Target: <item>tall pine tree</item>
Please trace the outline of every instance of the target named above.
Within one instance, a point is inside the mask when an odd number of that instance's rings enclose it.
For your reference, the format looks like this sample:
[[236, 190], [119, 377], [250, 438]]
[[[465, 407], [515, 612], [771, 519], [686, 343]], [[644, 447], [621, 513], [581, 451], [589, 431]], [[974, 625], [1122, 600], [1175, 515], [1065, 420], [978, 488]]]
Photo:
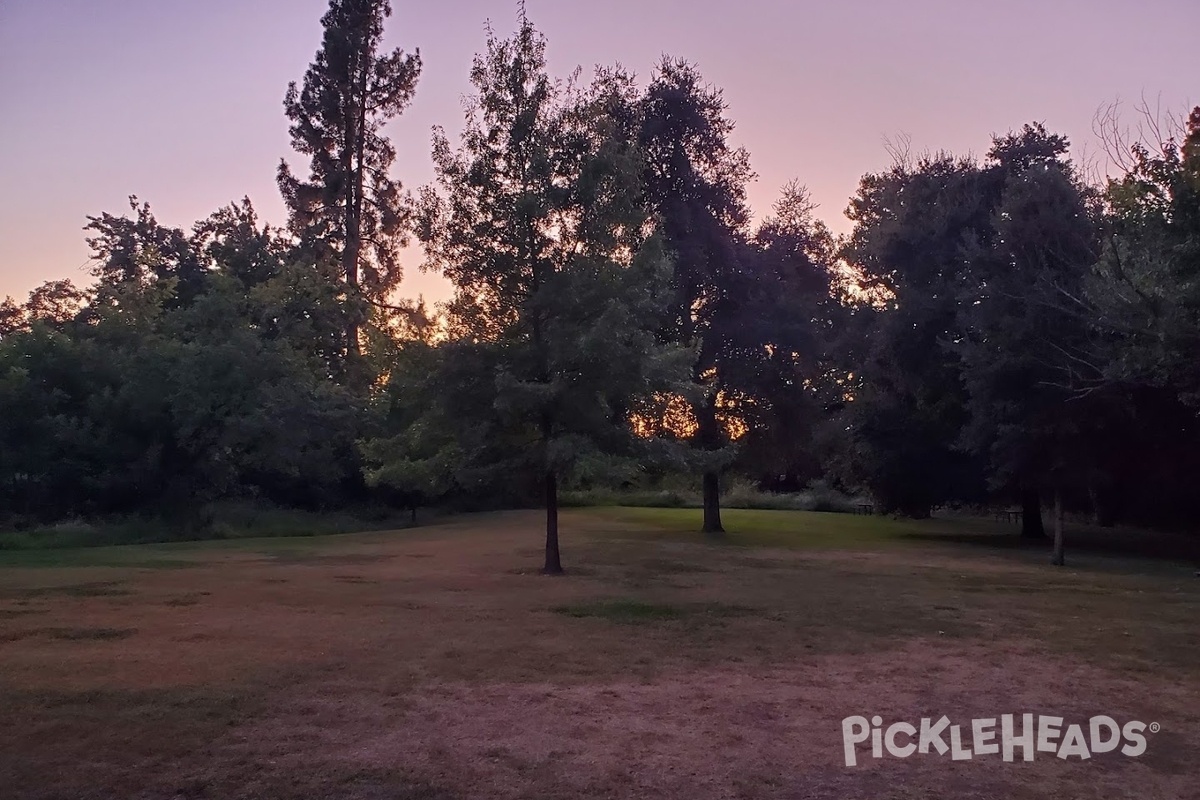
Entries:
[[295, 176], [285, 160], [278, 169], [278, 183], [289, 209], [291, 231], [320, 257], [339, 266], [337, 278], [346, 295], [345, 350], [349, 362], [355, 362], [360, 351], [360, 331], [370, 303], [381, 304], [402, 278], [398, 256], [407, 230], [408, 214], [400, 183], [388, 175], [397, 152], [383, 132], [384, 125], [404, 111], [414, 94], [421, 68], [420, 53], [380, 52], [385, 20], [391, 13], [389, 0], [332, 0], [323, 19], [324, 39], [300, 86], [291, 83], [284, 102], [294, 149], [311, 160], [307, 180]]

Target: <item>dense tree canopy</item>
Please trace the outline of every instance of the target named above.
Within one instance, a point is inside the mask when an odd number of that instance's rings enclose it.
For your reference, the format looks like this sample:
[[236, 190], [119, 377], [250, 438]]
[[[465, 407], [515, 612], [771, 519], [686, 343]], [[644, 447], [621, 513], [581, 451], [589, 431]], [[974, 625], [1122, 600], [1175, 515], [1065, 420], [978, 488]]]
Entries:
[[[331, 0], [315, 60], [284, 101], [293, 147], [310, 162], [304, 178], [281, 164], [278, 182], [290, 216], [284, 228], [265, 223], [245, 198], [185, 228], [163, 225], [137, 197], [124, 214], [102, 213], [86, 221], [95, 279], [83, 288], [58, 280], [0, 305], [0, 521], [11, 526], [124, 514], [167, 516], [203, 533], [210, 507], [233, 499], [321, 509], [365, 503], [466, 508], [540, 504], [547, 508], [545, 570], [560, 572], [557, 505], [563, 491], [691, 486], [703, 495], [703, 530], [720, 533], [722, 475], [768, 492], [817, 485], [885, 512], [924, 517], [943, 506], [1022, 506], [1027, 537], [1043, 537], [1042, 509], [1053, 502], [1059, 535], [1063, 513], [1174, 527], [1190, 521], [1192, 478], [1200, 467], [1200, 108], [1175, 138], [1132, 146], [1123, 172], [1102, 185], [1086, 180], [1065, 139], [1037, 122], [994, 138], [984, 157], [900, 154], [891, 168], [864, 175], [847, 211], [853, 230], [835, 238], [798, 180], [786, 184], [774, 208], [756, 218], [745, 191], [755, 177], [723, 96], [690, 61], [664, 57], [643, 84], [619, 66], [557, 78], [547, 69], [547, 43], [523, 13], [511, 38], [492, 33], [472, 65], [461, 136], [435, 131], [432, 156], [437, 181], [412, 199], [403, 190], [385, 125], [404, 111], [416, 92], [420, 56], [382, 50], [387, 0]], [[433, 311], [398, 298], [401, 247], [414, 234], [424, 248], [425, 265], [453, 283], [454, 299]]]
[[[458, 429], [446, 439], [463, 474], [529, 474], [542, 485], [547, 514], [546, 572], [562, 572], [557, 535], [557, 491], [562, 478], [596, 478], [631, 469], [637, 443], [627, 419], [636, 403], [674, 384], [672, 352], [654, 339], [655, 286], [664, 282], [665, 261], [656, 237], [646, 235], [646, 216], [640, 201], [637, 149], [629, 139], [631, 80], [618, 70], [601, 71], [589, 87], [556, 81], [546, 73], [544, 40], [524, 17], [512, 39], [489, 38], [486, 53], [477, 58], [470, 77], [477, 93], [468, 103], [466, 130], [457, 149], [439, 132], [433, 147], [440, 188], [425, 193], [422, 233], [431, 264], [453, 281], [457, 291], [448, 316], [450, 343], [442, 348], [445, 359], [472, 358], [484, 368], [463, 376], [454, 362], [432, 373], [446, 378], [418, 425], [451, 423]], [[460, 406], [465, 401], [475, 408], [447, 416], [437, 405]], [[455, 373], [472, 385], [453, 385]], [[430, 457], [445, 464], [444, 449]], [[422, 477], [442, 470], [419, 470]]]

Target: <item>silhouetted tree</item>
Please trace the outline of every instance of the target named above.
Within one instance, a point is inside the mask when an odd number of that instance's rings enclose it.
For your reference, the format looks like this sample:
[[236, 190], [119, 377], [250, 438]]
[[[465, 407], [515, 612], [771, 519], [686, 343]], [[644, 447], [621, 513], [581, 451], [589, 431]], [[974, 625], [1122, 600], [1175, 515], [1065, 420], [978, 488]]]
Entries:
[[1200, 106], [1190, 114], [1183, 143], [1165, 141], [1155, 153], [1143, 144], [1132, 147], [1130, 171], [1109, 183], [1105, 196], [1107, 211], [1103, 251], [1097, 278], [1088, 288], [1088, 300], [1100, 326], [1109, 333], [1108, 376], [1113, 381], [1142, 386], [1171, 388], [1185, 404], [1200, 408], [1200, 365], [1195, 356], [1200, 340], [1200, 284], [1195, 280], [1200, 268]]
[[965, 271], [964, 246], [988, 235], [991, 215], [978, 166], [972, 161], [940, 155], [897, 165], [883, 174], [865, 175], [847, 213], [856, 224], [842, 254], [879, 302], [873, 305], [863, 300], [852, 321], [862, 340], [851, 348], [845, 369], [854, 376], [849, 389], [854, 399], [847, 408], [852, 473], [870, 490], [882, 511], [896, 511], [915, 517], [928, 516], [933, 506], [950, 499], [977, 496], [982, 486], [982, 466], [956, 446], [968, 413], [959, 356], [947, 345], [956, 338], [958, 291]]
[[957, 330], [952, 347], [961, 357], [962, 378], [968, 395], [968, 417], [960, 442], [987, 463], [990, 484], [1000, 492], [1017, 487], [1055, 497], [1056, 561], [1062, 562], [1061, 512], [1063, 493], [1085, 489], [1093, 468], [1090, 442], [1104, 438], [1111, 415], [1100, 415], [1107, 398], [1094, 391], [1101, 382], [1100, 368], [1088, 361], [1091, 339], [1090, 325], [1071, 304], [1079, 296], [1097, 258], [1097, 230], [1088, 191], [1079, 181], [1067, 156], [1068, 141], [1036, 124], [995, 140], [981, 176], [992, 208], [991, 234], [968, 243], [962, 252], [968, 268], [959, 284]]
[[704, 504], [703, 531], [712, 534], [722, 534], [719, 473], [729, 460], [727, 435], [721, 424], [719, 406], [724, 387], [723, 370], [737, 357], [723, 350], [737, 321], [740, 263], [739, 254], [749, 216], [744, 187], [753, 176], [746, 151], [728, 142], [735, 124], [726, 116], [727, 105], [720, 90], [705, 84], [697, 68], [687, 62], [666, 58], [660, 63], [643, 98], [638, 141], [643, 151], [645, 196], [674, 263], [672, 298], [659, 333], [665, 340], [695, 350], [697, 356], [692, 369], [693, 382], [704, 391], [693, 407], [696, 427], [693, 441], [708, 456], [702, 459]]
[[730, 293], [738, 299], [726, 325], [722, 326], [722, 382], [727, 399], [735, 402], [729, 411], [746, 430], [739, 443], [738, 466], [762, 479], [783, 477], [799, 486], [823, 475], [824, 469], [817, 456], [815, 436], [828, 417], [827, 409], [838, 401], [842, 392], [832, 356], [845, 309], [835, 296], [836, 272], [836, 241], [826, 226], [815, 217], [815, 208], [805, 188], [794, 181], [786, 185], [772, 212], [745, 244], [739, 256], [740, 271], [725, 278], [736, 284]]
[[284, 104], [294, 150], [310, 158], [308, 179], [296, 178], [285, 160], [279, 167], [278, 182], [289, 210], [291, 231], [311, 250], [315, 260], [334, 259], [340, 266], [340, 283], [347, 300], [344, 329], [346, 356], [353, 363], [360, 352], [360, 328], [369, 315], [363, 301], [383, 302], [402, 277], [398, 254], [404, 240], [408, 215], [400, 183], [389, 174], [397, 152], [383, 132], [384, 124], [402, 113], [413, 97], [421, 67], [419, 53], [380, 53], [385, 20], [392, 14], [389, 0], [331, 0], [329, 9], [322, 19], [325, 37], [300, 86], [291, 83]]
[[92, 249], [92, 270], [97, 280], [98, 301], [104, 304], [115, 287], [125, 287], [171, 281], [174, 285], [171, 304], [184, 305], [191, 302], [204, 291], [208, 273], [190, 238], [184, 230], [161, 225], [152, 212], [149, 203], [140, 203], [135, 195], [128, 199], [133, 216], [120, 216], [104, 213], [97, 217], [88, 216], [89, 224], [84, 229], [93, 233], [86, 241]]
[[[467, 105], [467, 125], [456, 150], [440, 131], [435, 137], [434, 156], [440, 189], [425, 192], [422, 232], [430, 263], [455, 283], [456, 295], [450, 309], [451, 344], [446, 356], [479, 367], [465, 373], [453, 362], [433, 374], [442, 382], [438, 395], [455, 413], [432, 416], [454, 425], [459, 481], [477, 484], [532, 470], [542, 487], [546, 513], [545, 572], [560, 573], [557, 498], [560, 480], [635, 470], [635, 456], [644, 445], [630, 430], [629, 416], [639, 398], [673, 388], [673, 351], [655, 344], [656, 288], [665, 285], [665, 259], [655, 240], [646, 240], [644, 206], [639, 201], [639, 161], [630, 140], [632, 82], [620, 71], [602, 71], [588, 90], [553, 80], [546, 72], [544, 39], [522, 14], [517, 35], [503, 41], [492, 34], [470, 73], [476, 93]], [[377, 476], [440, 474], [441, 468], [384, 469]], [[443, 456], [417, 450], [411, 455], [434, 467]]]

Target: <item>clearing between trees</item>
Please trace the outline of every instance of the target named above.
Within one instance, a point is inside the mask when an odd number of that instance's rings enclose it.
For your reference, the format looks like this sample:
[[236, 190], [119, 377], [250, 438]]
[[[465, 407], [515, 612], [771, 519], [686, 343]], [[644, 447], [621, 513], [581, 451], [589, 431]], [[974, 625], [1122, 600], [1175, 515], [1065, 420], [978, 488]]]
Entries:
[[[804, 512], [727, 511], [728, 541], [716, 544], [699, 535], [700, 510], [590, 509], [563, 511], [566, 577], [541, 576], [540, 515], [525, 511], [461, 517], [406, 532], [0, 554], [0, 793], [6, 798], [337, 798], [854, 798], [1197, 798], [1193, 746], [1200, 738], [1200, 643], [1194, 636], [1200, 593], [1193, 564], [1079, 552], [1064, 571], [1046, 567], [1044, 552], [1013, 546], [1011, 528], [978, 521], [909, 522]], [[1039, 753], [1034, 763], [1005, 763], [999, 756], [874, 758], [860, 745], [858, 767], [843, 763], [842, 719], [854, 715], [912, 722], [946, 715], [969, 730], [971, 720], [1025, 712], [1084, 723], [1095, 714], [1159, 724], [1141, 758], [1102, 753], [1083, 761]]]

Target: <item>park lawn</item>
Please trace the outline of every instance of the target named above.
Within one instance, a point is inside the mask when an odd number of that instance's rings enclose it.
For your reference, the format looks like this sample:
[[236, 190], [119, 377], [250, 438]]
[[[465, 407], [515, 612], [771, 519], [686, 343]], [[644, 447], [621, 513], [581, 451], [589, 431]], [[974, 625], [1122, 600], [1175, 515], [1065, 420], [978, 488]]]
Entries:
[[[851, 549], [906, 543], [915, 535], [961, 534], [968, 531], [981, 536], [1011, 533], [1012, 527], [1005, 530], [975, 521], [951, 521], [936, 519], [917, 521], [877, 516], [865, 516], [837, 513], [778, 510], [722, 509], [722, 519], [727, 532], [723, 539], [725, 544], [758, 547]], [[633, 525], [641, 535], [653, 538], [669, 533], [686, 540], [701, 541], [702, 510], [696, 509], [614, 507], [594, 510], [596, 514]]]
[[[727, 543], [714, 543], [695, 533], [699, 511], [656, 509], [588, 509], [563, 513], [565, 578], [539, 576], [541, 516], [536, 512], [469, 515], [402, 532], [0, 554], [0, 798], [354, 798], [895, 798], [1184, 798], [1196, 795], [1193, 753], [1200, 740], [1200, 644], [1194, 636], [1200, 589], [1190, 564], [1084, 553], [1062, 571], [1046, 567], [1043, 550], [1010, 546], [1016, 529], [973, 521], [913, 521], [799, 512], [726, 511]], [[843, 765], [841, 719], [858, 714], [899, 721], [949, 715], [955, 723], [1019, 712], [1063, 716], [1075, 723], [1097, 714], [1161, 724], [1141, 758], [1102, 754], [1084, 763], [1040, 754], [1034, 764], [1007, 764], [992, 755], [961, 762], [930, 755]]]

